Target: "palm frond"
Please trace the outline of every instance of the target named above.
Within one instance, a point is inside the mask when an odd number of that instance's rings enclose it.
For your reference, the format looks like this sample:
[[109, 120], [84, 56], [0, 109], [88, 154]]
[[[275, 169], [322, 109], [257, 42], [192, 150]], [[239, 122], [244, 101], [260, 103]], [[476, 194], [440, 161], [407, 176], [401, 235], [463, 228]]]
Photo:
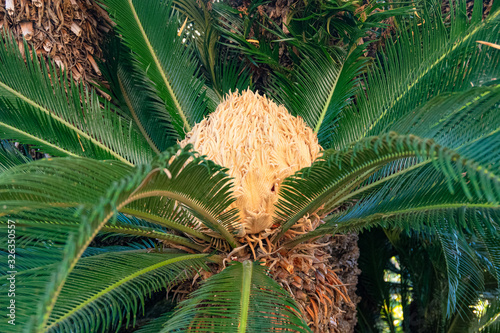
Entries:
[[120, 42], [119, 37], [115, 37], [110, 40], [105, 49], [107, 62], [101, 65], [101, 70], [109, 84], [110, 88], [107, 92], [114, 98], [121, 111], [127, 114], [155, 152], [159, 153], [176, 144], [180, 137], [173, 127], [171, 118], [169, 113], [165, 111], [165, 107], [164, 103], [157, 95], [153, 84], [147, 77], [146, 73], [140, 68], [134, 65], [129, 49]]
[[210, 241], [210, 237], [209, 237], [199, 230], [201, 225], [198, 219], [197, 219], [184, 207], [177, 205], [176, 201], [166, 197], [148, 197], [150, 198], [139, 199], [132, 202], [122, 209], [122, 212], [142, 219], [148, 221], [152, 224], [176, 230], [206, 241]]
[[[401, 28], [397, 37], [387, 45], [387, 49], [363, 81], [366, 90], [360, 90], [356, 96], [357, 102], [343, 111], [336, 134], [333, 139], [333, 147], [341, 148], [370, 135], [376, 135], [392, 129], [391, 124], [400, 118], [411, 114], [413, 110], [423, 105], [428, 101], [441, 94], [465, 91], [474, 86], [483, 86], [495, 84], [500, 67], [500, 54], [491, 48], [485, 48], [476, 43], [477, 40], [486, 40], [493, 43], [499, 43], [500, 11], [494, 11], [483, 21], [476, 19], [469, 21], [466, 15], [459, 14], [465, 1], [453, 1], [451, 22], [445, 22], [445, 18], [441, 16], [440, 6], [427, 6], [421, 14], [421, 21], [417, 16], [407, 23], [401, 22]], [[476, 6], [475, 10], [482, 11], [482, 6]]]
[[[122, 214], [118, 214], [116, 223], [103, 226], [98, 235], [107, 238], [119, 236], [124, 240], [125, 236], [134, 237], [145, 237], [160, 240], [164, 243], [173, 244], [202, 252], [206, 247], [195, 243], [188, 238], [173, 234], [167, 229], [156, 224], [135, 218], [129, 218]], [[79, 226], [79, 220], [75, 220], [74, 216], [79, 212], [74, 209], [48, 209], [42, 210], [38, 209], [35, 213], [26, 212], [21, 215], [16, 215], [15, 219], [17, 227], [29, 230], [33, 229], [33, 232], [26, 234], [27, 239], [22, 241], [22, 245], [26, 247], [33, 245], [26, 240], [37, 241], [44, 237], [36, 230], [41, 227], [44, 233], [50, 234], [54, 228], [60, 232], [64, 230], [74, 231]]]
[[[57, 287], [52, 281], [61, 269], [61, 262], [65, 257], [64, 251], [68, 249], [68, 235], [74, 235], [81, 231], [79, 217], [75, 217], [74, 211], [63, 211], [58, 215], [54, 209], [48, 214], [47, 220], [35, 220], [28, 215], [25, 219], [18, 216], [12, 218], [16, 227], [16, 261], [15, 266], [17, 283], [22, 287], [16, 289], [16, 328], [24, 329], [35, 323], [30, 323], [36, 313], [46, 309], [40, 307], [39, 300], [44, 297], [48, 287]], [[151, 252], [142, 246], [112, 246], [101, 248], [93, 248], [87, 247], [81, 256], [86, 258], [107, 253], [111, 256], [119, 256], [134, 251]], [[0, 330], [13, 332], [12, 327], [3, 321], [0, 325]], [[8, 275], [7, 261], [1, 264], [2, 270], [2, 279]], [[7, 232], [8, 222], [2, 218], [0, 222], [0, 228], [3, 232]], [[0, 301], [8, 303], [7, 292], [0, 294]], [[0, 241], [0, 248], [7, 249], [7, 239]], [[46, 332], [46, 329], [39, 328], [40, 331]], [[36, 327], [32, 327], [32, 331], [37, 331]], [[93, 282], [89, 287], [95, 286]], [[64, 223], [58, 223], [61, 219]], [[4, 290], [4, 284], [0, 289]]]
[[349, 102], [354, 93], [359, 80], [355, 78], [360, 75], [367, 62], [361, 55], [361, 47], [349, 54], [332, 55], [326, 50], [312, 50], [302, 46], [301, 63], [292, 70], [290, 75], [282, 75], [278, 72], [274, 76], [274, 80], [271, 84], [271, 93], [274, 98], [285, 105], [290, 112], [296, 116], [301, 116], [312, 129], [317, 133], [320, 144], [326, 147], [331, 141], [331, 134], [335, 125], [335, 119], [341, 111]]
[[[448, 299], [447, 312], [449, 316], [461, 309], [467, 309], [478, 298], [478, 291], [484, 290], [484, 275], [486, 270], [497, 279], [500, 255], [494, 244], [498, 244], [498, 236], [500, 207], [497, 200], [492, 202], [483, 197], [474, 196], [470, 199], [467, 192], [458, 179], [453, 181], [454, 194], [448, 193], [446, 177], [436, 172], [431, 165], [424, 168], [415, 170], [398, 179], [391, 180], [380, 189], [361, 198], [357, 204], [343, 212], [332, 215], [325, 219], [326, 223], [307, 235], [292, 240], [285, 246], [292, 246], [307, 239], [334, 232], [350, 232], [379, 227], [390, 229], [400, 229], [409, 232], [424, 232], [430, 236], [434, 244], [440, 244], [446, 270], [448, 287]], [[474, 235], [474, 247], [469, 244], [470, 235]], [[481, 247], [483, 253], [479, 256], [475, 248]]]
[[[445, 227], [441, 224], [446, 222], [449, 229], [458, 231], [462, 228], [471, 234], [478, 234], [487, 237], [487, 232], [495, 233], [497, 216], [500, 212], [499, 200], [497, 199], [498, 191], [498, 180], [482, 178], [488, 182], [473, 190], [472, 179], [476, 177], [469, 169], [466, 174], [452, 180], [442, 173], [436, 171], [435, 167], [429, 164], [421, 168], [414, 169], [388, 181], [376, 191], [368, 192], [365, 196], [361, 196], [356, 204], [343, 212], [331, 215], [324, 220], [328, 222], [307, 235], [292, 241], [294, 243], [336, 230], [346, 232], [358, 231], [376, 226], [418, 231], [425, 225]], [[483, 196], [481, 192], [484, 187], [495, 193], [492, 197]], [[454, 192], [450, 193], [448, 188], [453, 188]]]
[[[234, 248], [237, 244], [233, 235], [238, 231], [239, 225], [236, 220], [237, 216], [235, 209], [227, 210], [228, 206], [234, 201], [231, 190], [232, 185], [225, 169], [191, 151], [192, 145], [181, 149], [173, 147], [163, 153], [151, 164], [140, 165], [135, 170], [119, 162], [103, 162], [84, 159], [58, 159], [50, 161], [38, 161], [12, 169], [0, 175], [0, 198], [3, 208], [0, 212], [0, 216], [43, 208], [49, 205], [63, 207], [78, 207], [82, 205], [95, 205], [100, 203], [102, 197], [113, 196], [114, 200], [123, 200], [119, 207], [113, 208], [134, 214], [134, 210], [127, 210], [127, 205], [139, 200], [145, 200], [156, 197], [163, 197], [177, 201], [209, 228], [221, 234]], [[197, 234], [189, 225], [173, 222], [166, 225], [172, 228], [181, 227], [180, 231]], [[68, 182], [74, 185], [74, 192], [68, 194], [67, 187]], [[177, 206], [172, 203], [162, 208], [173, 211]], [[175, 215], [183, 214], [176, 211]]]
[[186, 16], [186, 26], [185, 30], [186, 42], [195, 44], [196, 48], [196, 54], [202, 66], [202, 72], [206, 80], [207, 95], [215, 106], [219, 104], [229, 92], [233, 92], [237, 90], [242, 91], [251, 86], [251, 80], [249, 67], [240, 58], [240, 54], [229, 49], [223, 49], [220, 43], [221, 38], [219, 30], [219, 21], [218, 8], [224, 4], [216, 2], [208, 4], [201, 2], [196, 3], [188, 0], [173, 0], [175, 9], [179, 11], [182, 16]]
[[[186, 300], [180, 303], [178, 309], [164, 326], [163, 332], [187, 331], [192, 332], [278, 332], [284, 331], [299, 332], [310, 332], [307, 325], [301, 317], [299, 309], [288, 293], [266, 274], [266, 268], [255, 262], [246, 261], [242, 263], [235, 262], [218, 274], [210, 278]], [[264, 321], [262, 316], [267, 317]]]
[[[234, 221], [237, 213], [233, 210], [226, 211], [233, 200], [230, 190], [229, 177], [224, 173], [224, 169], [190, 151], [192, 147], [187, 147], [181, 150], [170, 149], [161, 155], [150, 165], [140, 165], [134, 169], [124, 163], [63, 158], [51, 160], [43, 160], [16, 167], [0, 174], [0, 217], [8, 214], [10, 219], [28, 217], [35, 220], [50, 207], [62, 207], [79, 208], [80, 214], [72, 215], [77, 227], [70, 231], [62, 227], [58, 237], [62, 240], [57, 251], [58, 259], [53, 271], [46, 271], [47, 279], [35, 287], [33, 294], [40, 294], [38, 306], [32, 308], [37, 315], [33, 317], [32, 328], [36, 331], [42, 331], [46, 324], [68, 276], [92, 240], [105, 224], [116, 220], [116, 212], [134, 200], [155, 196], [168, 196], [197, 213], [203, 223], [220, 233], [233, 248], [237, 244], [231, 232], [235, 232]], [[67, 192], [67, 183], [73, 184], [73, 191]], [[53, 220], [57, 221], [57, 216], [52, 216]]]
[[[462, 153], [477, 141], [495, 135], [500, 127], [500, 122], [496, 116], [500, 99], [500, 84], [483, 87], [473, 87], [465, 91], [450, 93], [442, 93], [418, 108], [414, 109], [412, 113], [401, 118], [388, 125], [384, 131], [393, 130], [400, 134], [406, 135], [411, 134], [426, 138], [431, 138], [438, 143], [452, 149], [456, 149]], [[477, 160], [478, 153], [468, 156]], [[489, 148], [485, 151], [490, 153], [489, 145], [482, 145]], [[495, 164], [495, 160], [491, 160], [492, 164]]]
[[207, 111], [203, 88], [203, 82], [197, 78], [199, 69], [192, 50], [183, 43], [181, 37], [177, 36], [180, 25], [177, 15], [172, 9], [172, 1], [136, 1], [102, 0], [111, 16], [117, 24], [116, 28], [122, 37], [124, 44], [131, 49], [135, 64], [146, 74], [153, 84], [160, 99], [164, 102], [165, 112], [169, 114], [175, 129], [181, 138], [197, 123], [202, 120]]
[[152, 158], [152, 152], [138, 132], [133, 129], [130, 123], [113, 113], [106, 102], [102, 108], [97, 95], [80, 84], [68, 83], [65, 77], [51, 64], [41, 59], [25, 45], [26, 52], [22, 54], [12, 36], [3, 33], [1, 42], [6, 45], [0, 51], [0, 106], [2, 110], [0, 117], [0, 136], [33, 145], [54, 156], [80, 156], [98, 159], [116, 159], [129, 164], [142, 163]]
[[192, 254], [147, 253], [143, 251], [128, 251], [115, 253], [112, 252], [81, 259], [68, 277], [67, 281], [59, 296], [46, 328], [47, 332], [94, 332], [113, 329], [117, 330], [122, 326], [135, 326], [135, 317], [140, 310], [144, 311], [144, 301], [152, 292], [178, 284], [193, 276], [198, 270], [203, 268], [208, 254]]
[[[383, 136], [368, 138], [360, 141], [351, 148], [339, 152], [332, 150], [327, 150], [311, 167], [300, 170], [296, 174], [285, 179], [280, 190], [280, 198], [277, 204], [277, 222], [282, 224], [282, 231], [276, 236], [275, 240], [279, 239], [284, 233], [304, 215], [319, 210], [319, 215], [328, 213], [346, 198], [354, 190], [375, 171], [389, 162], [408, 157], [417, 157], [421, 162], [416, 166], [421, 167], [426, 164], [430, 164], [433, 169], [443, 175], [449, 191], [453, 194], [455, 181], [465, 193], [467, 198], [473, 198], [472, 189], [477, 197], [481, 198], [485, 196], [490, 203], [498, 202], [498, 192], [499, 181], [496, 175], [492, 174], [483, 166], [472, 160], [468, 160], [453, 151], [438, 145], [431, 140], [424, 140], [414, 136], [401, 136], [393, 134], [388, 134]], [[403, 174], [415, 168], [411, 167], [406, 169], [399, 170], [387, 177], [387, 180], [397, 178], [398, 172]], [[462, 177], [461, 172], [467, 172], [471, 184], [466, 184], [466, 180]]]

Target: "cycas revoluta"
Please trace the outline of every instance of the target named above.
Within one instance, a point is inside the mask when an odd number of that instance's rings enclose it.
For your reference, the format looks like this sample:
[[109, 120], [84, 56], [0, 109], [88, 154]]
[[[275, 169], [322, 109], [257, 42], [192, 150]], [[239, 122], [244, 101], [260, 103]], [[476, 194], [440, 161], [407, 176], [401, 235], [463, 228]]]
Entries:
[[[499, 44], [500, 19], [499, 3], [494, 3], [489, 15], [482, 20], [482, 1], [476, 1], [470, 19], [466, 14], [466, 1], [454, 2], [449, 16], [442, 17], [440, 3], [429, 2], [398, 20], [399, 29], [383, 53], [364, 71], [363, 45], [349, 42], [347, 50], [320, 45], [312, 48], [291, 30], [288, 43], [297, 49], [298, 61], [291, 70], [275, 70], [264, 93], [276, 102], [249, 91], [251, 71], [239, 58], [242, 53], [256, 63], [276, 62], [244, 44], [248, 27], [223, 4], [213, 3], [210, 10], [200, 9], [192, 2], [102, 0], [116, 24], [118, 36], [106, 62], [111, 101], [99, 98], [92, 88], [67, 83], [65, 75], [27, 51], [22, 55], [12, 37], [6, 36], [0, 52], [0, 130], [3, 138], [33, 145], [56, 158], [33, 161], [24, 158], [5, 141], [0, 152], [0, 217], [4, 233], [15, 221], [16, 251], [16, 327], [2, 321], [2, 331], [68, 332], [114, 331], [132, 325], [152, 292], [203, 276], [207, 279], [173, 311], [161, 314], [140, 332], [227, 332], [336, 331], [335, 311], [341, 302], [348, 302], [347, 288], [326, 265], [320, 265], [330, 235], [380, 227], [417, 234], [431, 241], [446, 268], [448, 316], [464, 311], [492, 293], [491, 280], [499, 281], [500, 257], [498, 244], [500, 120], [498, 116], [500, 51], [478, 41]], [[488, 311], [471, 315], [462, 327], [496, 326], [487, 320], [495, 317], [498, 302], [490, 302]], [[190, 16], [200, 38], [185, 37], [184, 15]], [[1, 241], [5, 252], [12, 249], [8, 236]], [[1, 293], [2, 304], [10, 301], [7, 291]], [[234, 49], [221, 48], [221, 41], [234, 45]], [[443, 320], [443, 329], [457, 325]], [[221, 109], [205, 119], [219, 104]]]

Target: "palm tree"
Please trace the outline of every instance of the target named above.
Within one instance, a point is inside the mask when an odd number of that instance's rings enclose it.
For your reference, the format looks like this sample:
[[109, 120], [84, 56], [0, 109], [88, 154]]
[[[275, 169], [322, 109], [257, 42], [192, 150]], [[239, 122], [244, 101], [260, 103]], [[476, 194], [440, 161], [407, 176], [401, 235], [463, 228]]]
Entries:
[[[343, 48], [308, 44], [292, 33], [288, 42], [297, 49], [301, 59], [291, 71], [277, 70], [269, 80], [264, 96], [251, 92], [251, 73], [239, 52], [219, 47], [223, 37], [239, 51], [238, 41], [245, 40], [245, 18], [237, 19], [226, 5], [213, 3], [210, 15], [198, 17], [196, 32], [186, 25], [185, 12], [197, 13], [192, 2], [104, 0], [104, 4], [114, 21], [119, 37], [111, 42], [106, 64], [111, 101], [98, 98], [93, 89], [67, 81], [53, 65], [26, 51], [23, 55], [11, 36], [5, 34], [0, 52], [0, 129], [3, 138], [35, 146], [54, 157], [31, 162], [5, 141], [0, 152], [0, 223], [7, 237], [2, 240], [4, 281], [0, 300], [9, 307], [9, 320], [1, 322], [1, 331], [66, 332], [116, 331], [133, 325], [153, 292], [202, 279], [200, 285], [173, 310], [167, 306], [141, 332], [272, 332], [347, 331], [338, 317], [341, 304], [349, 304], [348, 289], [328, 265], [329, 244], [336, 235], [380, 227], [405, 235], [421, 237], [434, 265], [444, 271], [447, 314], [442, 321], [444, 330], [458, 323], [445, 319], [458, 313], [463, 317], [461, 328], [493, 325], [499, 302], [487, 302], [494, 288], [484, 281], [499, 281], [500, 263], [498, 242], [500, 121], [498, 117], [500, 52], [495, 48], [500, 38], [500, 9], [494, 4], [488, 17], [482, 20], [482, 2], [476, 0], [471, 18], [465, 14], [465, 1], [455, 2], [450, 15], [442, 16], [440, 3], [430, 2], [398, 21], [398, 32], [365, 74], [362, 45]], [[487, 310], [474, 313], [467, 309], [481, 303]]]

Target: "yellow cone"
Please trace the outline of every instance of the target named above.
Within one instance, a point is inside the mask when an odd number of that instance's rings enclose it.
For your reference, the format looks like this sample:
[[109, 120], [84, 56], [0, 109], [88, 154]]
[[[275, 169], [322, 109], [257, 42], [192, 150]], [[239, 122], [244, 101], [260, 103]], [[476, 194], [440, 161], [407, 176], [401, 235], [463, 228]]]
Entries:
[[237, 200], [230, 208], [237, 207], [240, 212], [241, 230], [240, 235], [259, 233], [271, 227], [273, 223], [274, 205], [278, 199], [278, 192], [281, 181], [298, 170], [311, 165], [321, 150], [316, 136], [300, 117], [294, 117], [282, 106], [277, 105], [265, 97], [247, 90], [241, 94], [237, 93], [230, 94], [226, 98], [209, 117], [198, 123], [180, 144], [184, 146], [189, 143], [194, 144], [194, 149], [220, 165], [229, 168], [229, 173], [234, 179], [234, 193]]

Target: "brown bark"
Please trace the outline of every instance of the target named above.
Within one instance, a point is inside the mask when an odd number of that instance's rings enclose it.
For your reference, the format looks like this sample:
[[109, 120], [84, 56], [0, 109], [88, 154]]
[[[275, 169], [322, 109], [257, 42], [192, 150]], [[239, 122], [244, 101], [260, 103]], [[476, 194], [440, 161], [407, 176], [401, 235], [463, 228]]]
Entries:
[[61, 68], [65, 69], [72, 74], [74, 79], [92, 80], [98, 78], [100, 74], [94, 60], [102, 56], [100, 45], [105, 34], [111, 30], [112, 24], [106, 13], [92, 0], [2, 0], [0, 8], [0, 27], [5, 28], [13, 34], [22, 50], [24, 49], [22, 39], [26, 39], [30, 48], [33, 47], [38, 55], [49, 57]]

